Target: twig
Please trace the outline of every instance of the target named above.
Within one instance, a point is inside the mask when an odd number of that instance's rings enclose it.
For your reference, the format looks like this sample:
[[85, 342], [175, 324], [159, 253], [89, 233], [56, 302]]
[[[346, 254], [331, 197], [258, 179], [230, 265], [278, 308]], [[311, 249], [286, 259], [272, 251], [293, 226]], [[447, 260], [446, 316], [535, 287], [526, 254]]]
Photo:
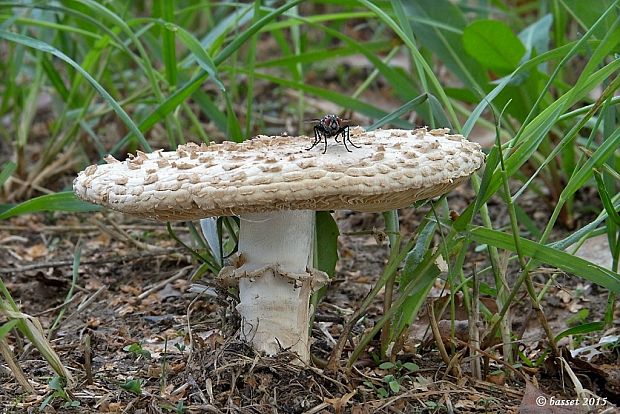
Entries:
[[186, 266], [180, 270], [170, 277], [156, 284], [139, 295], [137, 299], [141, 300], [145, 298], [156, 291], [160, 290], [168, 284], [184, 276], [187, 272], [189, 270], [193, 268], [193, 266]]
[[84, 338], [84, 368], [86, 375], [86, 382], [89, 386], [93, 384], [92, 362], [91, 357], [92, 357], [91, 348], [91, 338], [89, 334], [86, 334]]
[[[166, 250], [144, 253], [144, 252], [132, 254], [131, 255], [89, 260], [83, 260], [79, 263], [83, 265], [120, 262], [142, 258], [171, 255], [181, 253], [182, 249], [169, 249], [171, 250]], [[62, 267], [71, 266], [73, 263], [73, 259], [68, 260], [63, 260], [38, 263], [16, 267], [0, 267], [0, 273], [8, 273], [23, 272], [33, 270], [56, 267]]]
[[[92, 232], [100, 230], [100, 228], [94, 225], [72, 225], [64, 226], [52, 225], [48, 226], [28, 225], [0, 225], [0, 231], [17, 232], [27, 232], [27, 231], [63, 233], [69, 232], [73, 233], [78, 232]], [[139, 225], [129, 224], [127, 225], [118, 225], [119, 228], [129, 230], [137, 230], [146, 231], [159, 230], [163, 231], [164, 227], [161, 225]], [[172, 228], [177, 232], [189, 231], [188, 227], [181, 226]]]
[[0, 355], [3, 356], [6, 363], [9, 367], [18, 382], [27, 393], [34, 394], [34, 390], [28, 381], [27, 378], [21, 368], [15, 360], [13, 354], [10, 350], [9, 346], [5, 338], [0, 338]]
[[480, 347], [480, 331], [478, 327], [479, 319], [479, 297], [480, 281], [474, 268], [473, 277], [473, 292], [471, 306], [471, 311], [469, 323], [469, 333], [472, 346], [470, 349], [472, 375], [478, 379], [482, 379], [480, 359], [475, 349]]
[[101, 287], [94, 293], [85, 301], [79, 305], [78, 304], [78, 308], [65, 319], [64, 323], [66, 323], [71, 320], [78, 314], [88, 307], [91, 303], [93, 303], [96, 298], [99, 297], [102, 292], [108, 289], [108, 285], [105, 285]]
[[160, 251], [163, 249], [161, 247], [142, 242], [134, 238], [130, 235], [123, 229], [117, 224], [112, 221], [108, 221], [109, 225], [112, 226], [112, 229], [108, 228], [104, 223], [94, 218], [95, 223], [102, 231], [107, 233], [119, 240], [124, 240], [132, 244], [139, 249], [154, 252]]
[[429, 318], [429, 320], [435, 341], [441, 357], [445, 364], [448, 365], [450, 364], [450, 358], [447, 352], [443, 343], [435, 315], [434, 309], [434, 305], [430, 302], [427, 306], [427, 311]]

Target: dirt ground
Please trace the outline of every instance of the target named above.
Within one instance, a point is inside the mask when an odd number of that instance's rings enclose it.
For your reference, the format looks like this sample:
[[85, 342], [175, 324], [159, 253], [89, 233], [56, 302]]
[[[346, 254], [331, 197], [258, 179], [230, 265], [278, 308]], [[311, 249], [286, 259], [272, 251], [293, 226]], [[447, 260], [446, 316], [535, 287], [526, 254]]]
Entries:
[[[344, 323], [371, 288], [387, 260], [387, 246], [371, 234], [358, 233], [384, 227], [380, 215], [346, 212], [335, 213], [340, 230], [338, 271], [317, 311], [313, 332], [315, 364], [304, 368], [290, 363], [292, 356], [283, 354], [273, 358], [257, 356], [238, 338], [238, 319], [230, 296], [195, 292], [189, 278], [198, 265], [191, 255], [167, 235], [165, 225], [133, 219], [111, 211], [89, 214], [44, 214], [20, 217], [0, 223], [0, 276], [25, 314], [37, 317], [46, 329], [53, 325], [62, 308], [65, 314], [51, 334], [53, 347], [75, 378], [76, 386], [60, 393], [47, 386], [54, 374], [38, 352], [11, 334], [7, 339], [37, 394], [25, 394], [5, 365], [0, 364], [0, 413], [38, 412], [47, 399], [43, 412], [228, 413], [349, 413], [472, 412], [567, 412], [565, 407], [547, 407], [550, 411], [541, 411], [534, 402], [536, 397], [574, 398], [576, 388], [569, 377], [561, 375], [553, 364], [543, 363], [540, 368], [517, 366], [514, 373], [499, 362], [501, 355], [498, 348], [492, 349], [490, 362], [483, 381], [472, 378], [467, 360], [456, 360], [461, 372], [446, 368], [429, 333], [429, 317], [422, 311], [398, 359], [401, 369], [379, 369], [371, 357], [375, 344], [349, 371], [329, 372], [322, 369], [320, 361], [328, 357]], [[606, 301], [606, 292], [573, 277], [560, 275], [545, 298], [545, 312], [556, 334], [587, 312], [583, 320], [598, 320]], [[595, 412], [612, 412], [620, 401], [618, 350], [594, 346], [593, 359], [564, 357], [582, 385], [608, 401], [593, 407]], [[526, 296], [519, 298], [514, 325], [523, 333], [519, 349], [530, 359], [544, 358], [545, 340]], [[425, 206], [420, 211], [402, 210], [400, 216], [403, 235], [410, 234], [423, 216]], [[377, 301], [355, 328], [353, 341], [381, 315], [381, 304]], [[473, 194], [465, 186], [449, 197], [450, 206], [458, 211]], [[73, 256], [77, 245], [81, 246], [81, 259], [73, 294], [65, 304], [71, 284]], [[484, 267], [485, 252], [472, 252], [466, 266]], [[447, 293], [440, 279], [427, 301], [435, 301]], [[390, 373], [399, 380], [399, 392], [390, 391], [385, 378]], [[544, 283], [554, 270], [545, 268], [534, 276], [537, 283]], [[183, 240], [191, 241], [185, 225], [174, 224], [175, 231]], [[596, 344], [600, 338], [583, 337], [582, 346]], [[559, 343], [565, 351], [571, 343], [567, 337]], [[207, 273], [202, 280], [213, 284], [215, 276]], [[605, 333], [608, 337], [617, 334], [617, 329]], [[348, 344], [344, 356], [353, 349]]]

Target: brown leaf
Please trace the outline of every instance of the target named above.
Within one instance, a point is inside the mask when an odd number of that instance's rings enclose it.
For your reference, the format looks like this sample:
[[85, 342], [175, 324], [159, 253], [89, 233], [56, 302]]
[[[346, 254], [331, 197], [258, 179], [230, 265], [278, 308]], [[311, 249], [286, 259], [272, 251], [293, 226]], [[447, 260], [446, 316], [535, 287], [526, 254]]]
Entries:
[[30, 260], [38, 259], [47, 255], [48, 251], [47, 247], [44, 244], [40, 243], [27, 248], [27, 255]]
[[349, 400], [355, 395], [357, 391], [353, 390], [352, 392], [346, 394], [339, 398], [326, 398], [323, 400], [333, 406], [336, 414], [341, 414], [346, 406]]
[[370, 412], [367, 408], [362, 405], [356, 405], [351, 408], [351, 414], [370, 414]]
[[567, 402], [575, 400], [569, 397], [552, 397], [544, 393], [534, 385], [528, 381], [526, 384], [526, 388], [519, 410], [519, 414], [578, 414], [587, 412], [579, 405], [565, 406], [567, 405], [553, 405], [550, 403], [553, 398], [556, 402], [565, 401]]

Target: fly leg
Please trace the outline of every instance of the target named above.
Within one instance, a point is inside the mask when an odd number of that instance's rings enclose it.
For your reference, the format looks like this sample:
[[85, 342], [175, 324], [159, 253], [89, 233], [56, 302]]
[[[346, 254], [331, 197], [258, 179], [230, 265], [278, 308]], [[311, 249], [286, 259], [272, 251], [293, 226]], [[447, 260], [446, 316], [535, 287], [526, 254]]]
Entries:
[[[348, 128], [346, 127], [341, 128], [341, 129], [336, 136], [336, 137], [340, 134], [342, 134], [343, 138], [343, 143], [347, 152], [352, 152], [347, 146], [347, 134]], [[350, 143], [350, 138], [349, 141]]]
[[320, 141], [320, 134], [317, 126], [315, 126], [314, 129], [314, 141], [311, 147], [305, 149], [306, 151], [310, 150], [316, 146]]
[[327, 150], [327, 133], [323, 132], [324, 144], [324, 149], [323, 154], [325, 154]]
[[[348, 140], [351, 145], [356, 148], [361, 148], [361, 146], [359, 146], [353, 143], [350, 138], [350, 130], [349, 126], [344, 127], [346, 128], [346, 140]], [[343, 138], [343, 142], [345, 139], [345, 138]], [[344, 137], [344, 133], [343, 131], [343, 135]], [[346, 144], [345, 145], [346, 147]]]

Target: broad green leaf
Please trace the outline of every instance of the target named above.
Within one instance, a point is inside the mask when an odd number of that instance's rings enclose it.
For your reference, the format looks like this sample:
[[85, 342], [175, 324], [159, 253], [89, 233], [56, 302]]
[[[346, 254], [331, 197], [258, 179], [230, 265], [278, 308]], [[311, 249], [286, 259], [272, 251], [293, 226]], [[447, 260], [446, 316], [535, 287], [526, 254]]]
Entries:
[[531, 24], [521, 31], [518, 36], [525, 47], [528, 59], [531, 57], [534, 50], [538, 55], [547, 52], [549, 47], [551, 26], [553, 22], [553, 17], [551, 14], [547, 14]]
[[17, 205], [4, 211], [0, 215], [0, 221], [17, 215], [49, 211], [84, 212], [99, 211], [102, 207], [77, 199], [72, 191], [62, 192], [53, 194], [45, 195], [34, 198]]
[[141, 395], [142, 393], [142, 384], [141, 380], [137, 379], [132, 379], [134, 380], [127, 380], [124, 384], [120, 384], [121, 388], [136, 395]]
[[462, 39], [464, 47], [467, 53], [478, 61], [486, 68], [504, 70], [514, 70], [518, 65], [526, 50], [519, 38], [515, 35], [507, 24], [498, 20], [477, 20], [465, 28]]
[[[560, 269], [566, 272], [583, 278], [598, 285], [606, 288], [615, 293], [620, 293], [620, 275], [616, 273], [566, 252], [522, 238], [520, 238], [520, 246], [523, 254], [539, 262], [545, 263]], [[468, 232], [469, 236], [478, 243], [488, 244], [495, 247], [515, 252], [514, 235], [481, 227], [472, 227]]]
[[316, 237], [318, 242], [317, 251], [317, 265], [318, 269], [328, 274], [329, 278], [333, 278], [335, 273], [335, 268], [338, 258], [337, 242], [339, 234], [339, 229], [333, 217], [329, 212], [323, 211], [316, 212]]

